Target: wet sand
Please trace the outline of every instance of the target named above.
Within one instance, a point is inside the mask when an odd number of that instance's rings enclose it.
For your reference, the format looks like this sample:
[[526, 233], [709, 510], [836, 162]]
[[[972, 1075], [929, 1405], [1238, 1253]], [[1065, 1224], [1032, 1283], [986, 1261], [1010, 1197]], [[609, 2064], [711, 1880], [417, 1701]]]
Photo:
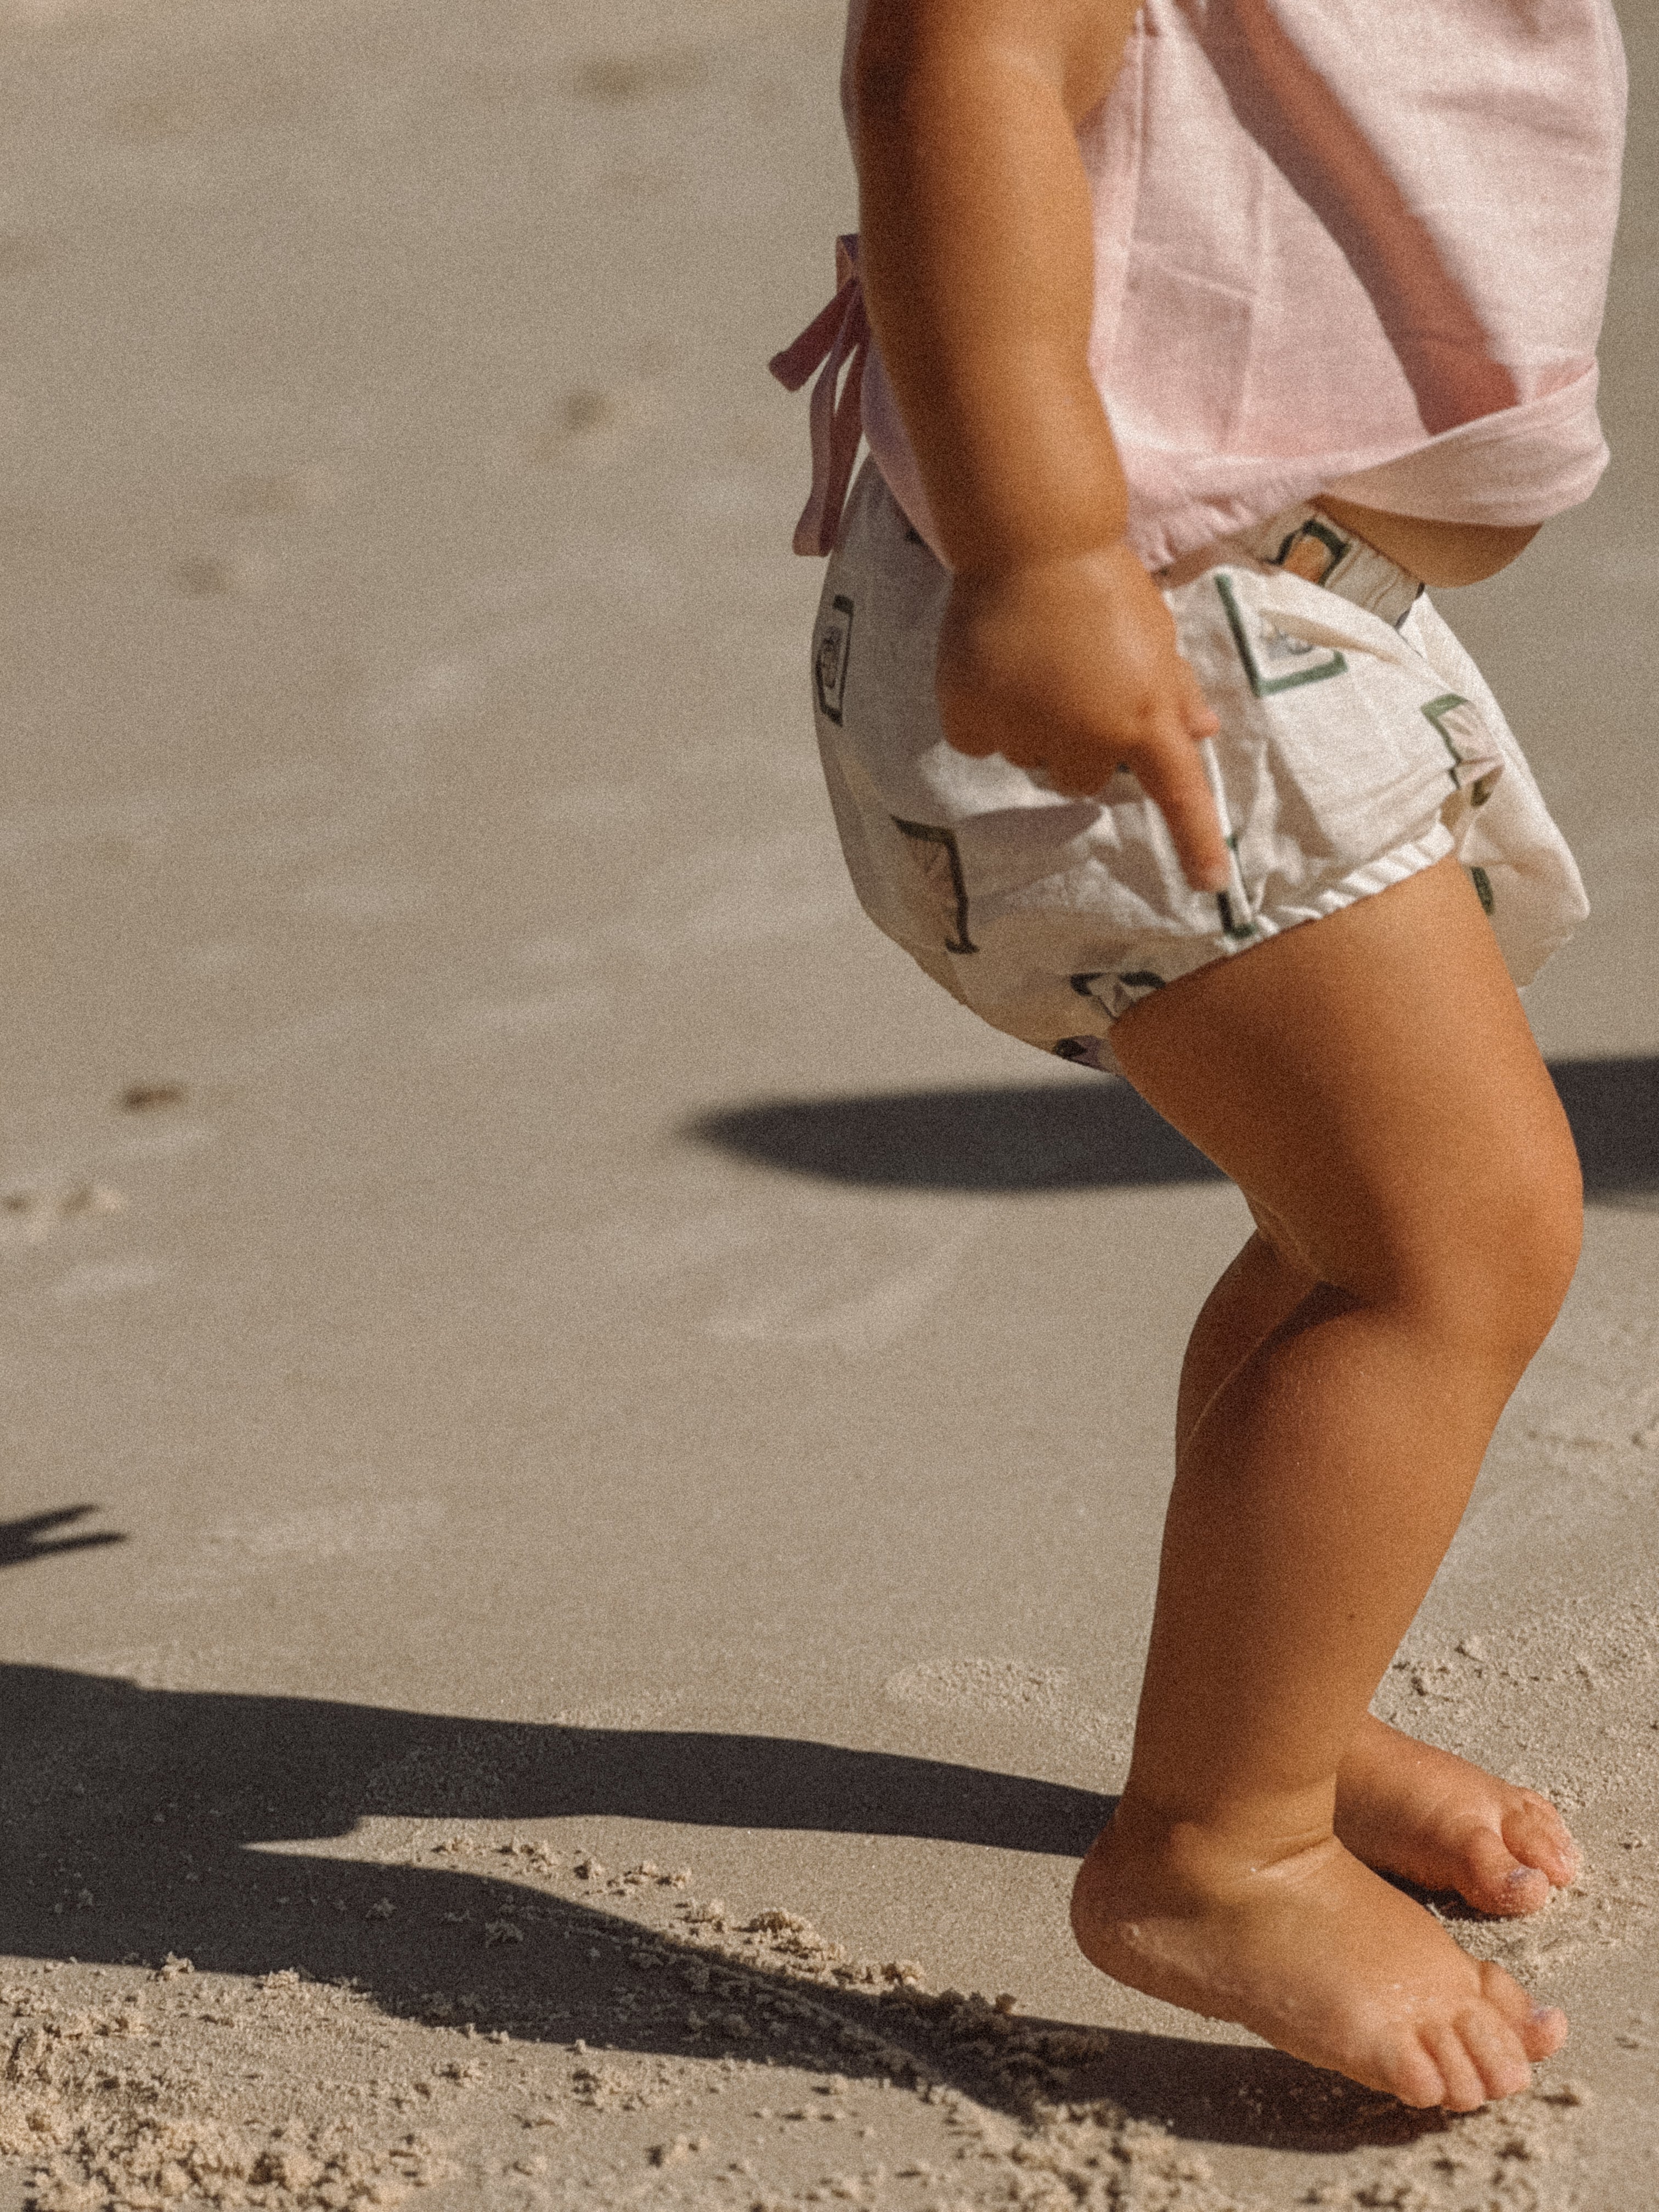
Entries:
[[1626, 6], [1637, 96], [1630, 202], [1604, 362], [1613, 476], [1502, 580], [1444, 603], [1500, 691], [1584, 867], [1596, 914], [1528, 1000], [1581, 1137], [1591, 1202], [1585, 1261], [1565, 1315], [1506, 1418], [1464, 1530], [1378, 1704], [1403, 1725], [1556, 1793], [1588, 1848], [1582, 1884], [1526, 1924], [1449, 1917], [1574, 2021], [1531, 2095], [1466, 2119], [1415, 2115], [1095, 1977], [1065, 1931], [1070, 1873], [1121, 1781], [1158, 1547], [1178, 1345], [1245, 1224], [1240, 1201], [1111, 1083], [1051, 1066], [974, 1024], [867, 928], [843, 879], [806, 724], [804, 639], [821, 571], [786, 552], [803, 480], [805, 417], [762, 368], [822, 301], [853, 198], [833, 101], [838, 10], [826, 0], [446, 8], [429, 0], [0, 0], [0, 469], [9, 771], [0, 818], [9, 1024], [0, 1206], [7, 1420], [0, 1524], [0, 2212], [112, 2203], [971, 2207], [1638, 2207], [1653, 2198], [1659, 2086], [1659, 770], [1653, 750], [1659, 33]]

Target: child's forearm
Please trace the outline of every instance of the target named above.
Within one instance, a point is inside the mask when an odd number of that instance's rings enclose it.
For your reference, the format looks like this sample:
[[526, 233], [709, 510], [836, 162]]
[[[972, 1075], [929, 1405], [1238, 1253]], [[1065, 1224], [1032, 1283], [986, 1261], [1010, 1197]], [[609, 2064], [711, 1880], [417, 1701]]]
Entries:
[[1124, 538], [1128, 509], [1124, 477], [1088, 361], [1093, 286], [1092, 204], [1073, 126], [1110, 88], [1138, 0], [870, 0], [856, 61], [864, 281], [870, 313], [954, 580], [940, 629], [935, 680], [943, 732], [952, 747], [1040, 771], [1057, 792], [1087, 795], [1127, 764], [1164, 815], [1191, 884], [1214, 891], [1228, 885], [1230, 863], [1199, 745], [1218, 727], [1193, 672], [1180, 658], [1170, 611]]
[[1093, 285], [1092, 211], [1073, 123], [1109, 88], [1135, 10], [1130, 0], [871, 0], [856, 61], [863, 275], [871, 314], [946, 554], [959, 574], [1073, 555], [1121, 540], [1127, 517], [1123, 476], [1087, 360]]

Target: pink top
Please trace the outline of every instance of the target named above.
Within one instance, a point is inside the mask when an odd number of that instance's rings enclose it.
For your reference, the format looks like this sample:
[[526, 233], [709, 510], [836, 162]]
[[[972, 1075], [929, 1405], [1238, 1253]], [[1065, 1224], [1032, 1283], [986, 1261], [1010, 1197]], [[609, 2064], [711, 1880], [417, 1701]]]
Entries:
[[[1078, 132], [1095, 209], [1095, 303], [1090, 358], [1130, 484], [1130, 543], [1154, 568], [1324, 490], [1381, 508], [1450, 522], [1532, 525], [1587, 498], [1608, 459], [1596, 410], [1596, 354], [1617, 213], [1626, 86], [1623, 52], [1610, 0], [1144, 0], [1117, 82]], [[915, 526], [939, 549], [915, 463], [863, 314], [849, 240], [838, 300], [774, 367], [794, 387], [832, 350], [815, 403], [816, 481], [797, 550], [830, 550], [860, 422], [878, 464]], [[848, 52], [853, 53], [866, 0], [851, 0]], [[835, 381], [843, 362], [854, 370], [836, 416]]]

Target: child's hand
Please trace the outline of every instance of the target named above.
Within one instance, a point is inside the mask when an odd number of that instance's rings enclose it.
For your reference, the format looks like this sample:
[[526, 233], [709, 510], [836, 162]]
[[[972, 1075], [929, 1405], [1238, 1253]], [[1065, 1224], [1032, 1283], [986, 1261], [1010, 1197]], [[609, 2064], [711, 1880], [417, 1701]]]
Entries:
[[938, 691], [945, 735], [954, 748], [977, 757], [1000, 752], [1017, 765], [1043, 771], [1055, 789], [1073, 796], [1097, 793], [1120, 765], [1127, 765], [1165, 817], [1189, 884], [1203, 891], [1225, 889], [1231, 871], [1208, 778], [1196, 747], [1219, 727], [1192, 670], [1177, 651], [1174, 621], [1158, 590], [1127, 547], [1121, 543], [1056, 558], [957, 574], [939, 644]]

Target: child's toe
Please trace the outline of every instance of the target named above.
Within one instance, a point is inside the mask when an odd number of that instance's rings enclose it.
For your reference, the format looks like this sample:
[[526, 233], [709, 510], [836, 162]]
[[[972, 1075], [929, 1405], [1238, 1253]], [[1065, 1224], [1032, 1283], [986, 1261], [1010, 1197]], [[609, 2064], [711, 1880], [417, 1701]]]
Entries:
[[1526, 2022], [1520, 2030], [1522, 2043], [1529, 2058], [1534, 2062], [1548, 2057], [1559, 2051], [1567, 2039], [1568, 2024], [1566, 2015], [1559, 2007], [1537, 2006], [1532, 2008]]
[[1356, 2069], [1356, 2077], [1396, 2097], [1402, 2103], [1417, 2110], [1443, 2106], [1447, 2101], [1447, 2087], [1437, 2063], [1418, 2034], [1407, 2033], [1390, 2051], [1377, 2074], [1372, 2076]]
[[1575, 1880], [1580, 1869], [1582, 1854], [1557, 1809], [1546, 1799], [1529, 1790], [1506, 1814], [1502, 1824], [1504, 1843], [1519, 1861], [1542, 1872], [1553, 1884], [1565, 1885]]
[[1495, 2010], [1484, 2007], [1459, 2018], [1457, 2027], [1461, 2040], [1479, 2075], [1488, 2099], [1499, 2099], [1514, 2094], [1528, 2087], [1532, 2071], [1518, 2034]]
[[1474, 2111], [1486, 2101], [1489, 2092], [1457, 2027], [1449, 2022], [1421, 2031], [1421, 2040], [1445, 2085], [1441, 2102], [1449, 2110], [1462, 2112]]
[[1536, 1865], [1526, 1863], [1515, 1854], [1501, 1832], [1481, 1827], [1472, 1832], [1466, 1846], [1468, 1879], [1461, 1888], [1467, 1900], [1486, 1912], [1505, 1916], [1521, 1916], [1538, 1911], [1549, 1898], [1550, 1877]]
[[1565, 2041], [1568, 2030], [1567, 2016], [1558, 2008], [1539, 2004], [1516, 1980], [1495, 1961], [1484, 1961], [1480, 1964], [1480, 1996], [1515, 2035], [1526, 2058], [1534, 2063], [1552, 2054]]

